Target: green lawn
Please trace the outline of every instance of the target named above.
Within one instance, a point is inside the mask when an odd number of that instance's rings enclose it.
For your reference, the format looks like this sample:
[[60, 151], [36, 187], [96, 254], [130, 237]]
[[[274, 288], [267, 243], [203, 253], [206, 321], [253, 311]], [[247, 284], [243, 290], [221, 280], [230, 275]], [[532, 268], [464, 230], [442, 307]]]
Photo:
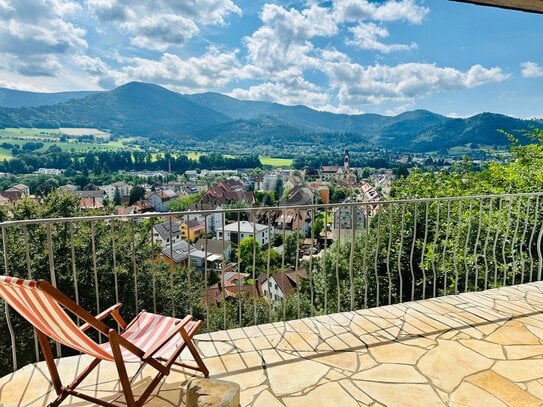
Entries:
[[[80, 128], [66, 129], [15, 128], [0, 129], [0, 143], [8, 143], [21, 146], [30, 141], [43, 143], [44, 147], [35, 151], [39, 153], [43, 152], [53, 145], [60, 147], [63, 151], [71, 151], [80, 152], [93, 151], [116, 150], [128, 148], [134, 149], [134, 146], [128, 147], [122, 142], [134, 141], [134, 138], [128, 138], [100, 143], [84, 143], [72, 138], [88, 134], [92, 134], [101, 139], [108, 139], [110, 135], [97, 129], [84, 129]], [[265, 156], [259, 156], [260, 160], [264, 166], [287, 168], [292, 166], [293, 159], [280, 158]], [[183, 152], [190, 160], [198, 160], [201, 155], [208, 154], [205, 152]], [[8, 159], [13, 157], [10, 149], [0, 148], [0, 159]], [[73, 137], [65, 141], [60, 141], [60, 137], [65, 133]], [[223, 155], [227, 158], [234, 158], [234, 155]]]
[[0, 129], [0, 137], [12, 137], [35, 138], [39, 139], [42, 138], [58, 138], [64, 134], [72, 136], [93, 135], [103, 138], [109, 137], [109, 134], [97, 129], [89, 128], [71, 128], [51, 129], [29, 128], [6, 128], [4, 129]]
[[[110, 139], [108, 134], [96, 129], [83, 129], [79, 128], [67, 129], [50, 129], [28, 128], [6, 128], [0, 130], [0, 143], [8, 143], [21, 146], [28, 142], [40, 142], [45, 145], [40, 149], [35, 152], [43, 152], [53, 145], [59, 147], [63, 150], [80, 152], [91, 151], [118, 150], [127, 147], [122, 144], [122, 140], [116, 141], [110, 141], [102, 143], [84, 143], [72, 138], [65, 141], [60, 141], [60, 137], [64, 134], [68, 134], [74, 137], [81, 136], [87, 134], [92, 134], [102, 140]], [[9, 159], [13, 156], [10, 149], [0, 148], [0, 159]]]
[[[200, 156], [209, 154], [206, 152], [184, 152], [179, 154], [186, 155], [188, 159], [197, 161], [198, 160]], [[234, 155], [225, 154], [221, 154], [226, 158], [234, 158]]]
[[281, 158], [277, 158], [264, 156], [260, 156], [259, 158], [263, 165], [265, 165], [275, 167], [288, 168], [292, 166], [293, 159]]
[[186, 153], [181, 153], [185, 155], [186, 155], [188, 159], [197, 161], [202, 154], [203, 156], [203, 153], [197, 152], [184, 152]]

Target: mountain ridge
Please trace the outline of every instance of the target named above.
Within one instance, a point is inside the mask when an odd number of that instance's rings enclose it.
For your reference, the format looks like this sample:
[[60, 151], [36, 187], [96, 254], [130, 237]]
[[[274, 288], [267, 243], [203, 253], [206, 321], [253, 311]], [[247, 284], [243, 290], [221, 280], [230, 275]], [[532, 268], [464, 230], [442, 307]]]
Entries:
[[[540, 126], [542, 121], [524, 120], [487, 112], [481, 113], [468, 118], [452, 118], [421, 109], [404, 112], [395, 116], [388, 116], [370, 113], [366, 114], [352, 115], [318, 111], [302, 105], [290, 106], [270, 102], [239, 100], [226, 95], [210, 92], [186, 95], [171, 91], [158, 85], [140, 82], [129, 82], [110, 91], [98, 91], [66, 92], [49, 94], [26, 92], [0, 88], [0, 127], [96, 127], [120, 135], [133, 135], [179, 142], [183, 140], [203, 140], [221, 142], [228, 140], [242, 141], [252, 146], [265, 145], [271, 143], [297, 144], [300, 138], [307, 144], [351, 143], [367, 143], [387, 149], [416, 152], [425, 152], [472, 144], [505, 146], [510, 142], [498, 134], [499, 129], [518, 133], [521, 142], [528, 142], [521, 134], [535, 124]], [[6, 93], [12, 96], [11, 102], [5, 103]], [[35, 103], [47, 103], [40, 106]]]

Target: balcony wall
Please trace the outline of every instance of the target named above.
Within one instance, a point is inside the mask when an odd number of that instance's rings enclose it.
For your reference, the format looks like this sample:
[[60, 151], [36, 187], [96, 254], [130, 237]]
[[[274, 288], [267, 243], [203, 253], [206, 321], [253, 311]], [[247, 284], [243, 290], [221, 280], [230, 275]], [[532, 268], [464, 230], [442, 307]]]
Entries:
[[[254, 208], [125, 216], [107, 216], [2, 222], [2, 250], [1, 273], [28, 278], [46, 278], [90, 311], [97, 313], [113, 303], [122, 301], [124, 314], [128, 319], [141, 309], [177, 316], [189, 313], [206, 321], [204, 330], [208, 332], [364, 309], [462, 293], [483, 291], [493, 287], [540, 281], [543, 264], [542, 247], [543, 229], [542, 193], [489, 196], [351, 203], [277, 208]], [[203, 262], [201, 268], [189, 267], [194, 261], [189, 250], [184, 261], [171, 263], [164, 260], [164, 250], [153, 236], [152, 225], [162, 222], [172, 224], [178, 220], [207, 219], [219, 215], [223, 218], [222, 225], [247, 220], [261, 223], [281, 241], [287, 242], [283, 249], [267, 252], [252, 244], [239, 257], [234, 246], [232, 258], [216, 262]], [[31, 328], [12, 311], [7, 308], [0, 315], [0, 376], [41, 358]], [[282, 297], [266, 298], [257, 283], [279, 272], [291, 273], [298, 270]], [[305, 219], [291, 228], [284, 222], [275, 229], [276, 220], [290, 217]], [[334, 229], [334, 215], [341, 213], [343, 220], [349, 211], [351, 222], [338, 222], [342, 229]], [[198, 255], [209, 255], [212, 236], [206, 238]], [[56, 357], [71, 356], [70, 350], [56, 347]], [[303, 238], [289, 242], [289, 236], [297, 233]], [[235, 283], [227, 284], [227, 274]], [[323, 225], [321, 231], [317, 225], [319, 218]], [[172, 248], [170, 257], [175, 258]]]
[[[241, 387], [241, 405], [257, 407], [282, 406], [422, 406], [540, 406], [543, 402], [543, 283], [539, 282], [472, 293], [467, 293], [355, 311], [208, 333], [196, 336], [196, 342], [212, 377], [239, 383]], [[24, 367], [0, 380], [0, 399], [5, 406], [23, 405], [42, 406], [55, 397], [48, 380], [44, 362]], [[176, 370], [162, 382], [146, 406], [182, 406], [186, 383], [192, 373]], [[97, 372], [82, 383], [82, 390], [110, 401], [123, 401], [112, 364], [102, 363]], [[71, 380], [88, 360], [84, 357], [74, 356], [60, 359], [58, 363], [62, 376]], [[136, 389], [150, 377], [151, 372], [145, 369], [137, 374], [135, 365], [129, 369]], [[67, 400], [66, 405], [86, 406], [85, 401]]]

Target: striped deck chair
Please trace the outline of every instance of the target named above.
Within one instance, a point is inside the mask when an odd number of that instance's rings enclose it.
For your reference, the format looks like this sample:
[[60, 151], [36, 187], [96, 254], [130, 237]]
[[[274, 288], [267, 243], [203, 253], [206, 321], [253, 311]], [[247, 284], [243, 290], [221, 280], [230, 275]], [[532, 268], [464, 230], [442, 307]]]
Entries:
[[[127, 324], [119, 313], [120, 304], [115, 305], [95, 316], [91, 314], [46, 281], [42, 280], [34, 281], [5, 276], [0, 276], [0, 295], [8, 304], [33, 325], [50, 374], [52, 383], [58, 397], [49, 405], [58, 406], [69, 394], [100, 405], [111, 406], [116, 405], [80, 392], [75, 389], [101, 361], [114, 361], [118, 372], [121, 388], [128, 406], [142, 406], [163, 377], [169, 374], [173, 364], [183, 366], [202, 372], [206, 378], [210, 374], [193, 343], [192, 338], [203, 323], [200, 321], [194, 321], [190, 315], [180, 319], [162, 316], [143, 311]], [[62, 385], [47, 337], [84, 354], [91, 355], [95, 359], [68, 385]], [[125, 366], [127, 362], [145, 363], [155, 368], [157, 373], [146, 389], [141, 394], [139, 399], [135, 400]], [[90, 327], [109, 337], [109, 342], [101, 344], [97, 343], [84, 332]], [[197, 365], [181, 363], [178, 359], [180, 354], [187, 346]], [[109, 316], [113, 317], [120, 327], [120, 333], [104, 324], [102, 320]], [[85, 323], [78, 327], [66, 311], [81, 319]]]

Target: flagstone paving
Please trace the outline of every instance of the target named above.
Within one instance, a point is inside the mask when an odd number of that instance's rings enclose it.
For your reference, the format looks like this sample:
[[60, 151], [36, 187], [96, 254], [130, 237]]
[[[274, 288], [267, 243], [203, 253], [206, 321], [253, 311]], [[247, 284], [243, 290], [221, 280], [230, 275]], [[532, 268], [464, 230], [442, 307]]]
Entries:
[[[213, 378], [237, 382], [241, 387], [241, 405], [254, 407], [283, 406], [459, 406], [539, 406], [543, 404], [543, 281], [476, 293], [463, 294], [357, 311], [198, 335], [197, 345]], [[27, 366], [10, 375], [0, 379], [0, 406], [42, 406], [55, 398], [45, 365], [41, 363]], [[190, 372], [179, 369], [167, 377], [146, 405], [153, 406], [183, 406], [184, 390]], [[103, 363], [97, 372], [82, 383], [82, 389], [105, 399], [122, 401], [113, 364]], [[83, 368], [88, 357], [61, 358], [58, 362], [61, 377], [72, 378]], [[137, 372], [137, 366], [130, 366], [135, 388], [143, 387], [153, 373], [149, 367]], [[70, 399], [68, 405], [87, 406], [86, 402]]]

